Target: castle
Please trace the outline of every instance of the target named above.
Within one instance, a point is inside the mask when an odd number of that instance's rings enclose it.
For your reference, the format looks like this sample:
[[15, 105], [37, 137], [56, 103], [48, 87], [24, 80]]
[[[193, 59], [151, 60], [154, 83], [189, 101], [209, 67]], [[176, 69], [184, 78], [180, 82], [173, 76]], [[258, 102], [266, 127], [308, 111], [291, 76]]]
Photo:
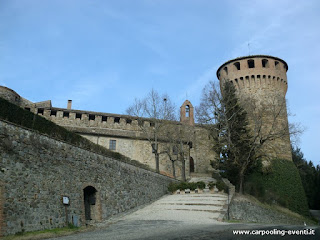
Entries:
[[[19, 106], [36, 114], [41, 115], [47, 119], [74, 132], [79, 134], [93, 142], [111, 150], [118, 152], [132, 159], [134, 159], [155, 169], [155, 164], [153, 148], [147, 138], [143, 133], [139, 124], [152, 128], [152, 123], [146, 119], [139, 123], [138, 118], [132, 116], [116, 114], [87, 111], [72, 109], [72, 100], [68, 100], [67, 108], [59, 108], [53, 107], [50, 100], [36, 103], [27, 100], [11, 89], [0, 86], [0, 96]], [[280, 109], [280, 115], [275, 121], [271, 116], [276, 113], [268, 112], [269, 118], [263, 121], [263, 125], [264, 131], [268, 131], [271, 125], [276, 123], [279, 126], [283, 127], [281, 122], [288, 126], [287, 113], [285, 102], [285, 95], [288, 87], [286, 73], [288, 69], [287, 63], [281, 59], [276, 57], [261, 55], [254, 55], [230, 60], [220, 66], [217, 72], [217, 78], [219, 79], [221, 88], [225, 81], [230, 81], [236, 88], [240, 101], [245, 102], [249, 96], [263, 109], [273, 109], [276, 105], [281, 105], [283, 109]], [[188, 179], [193, 172], [198, 173], [210, 174], [212, 170], [210, 163], [215, 157], [215, 153], [212, 151], [210, 137], [205, 128], [195, 123], [194, 118], [194, 108], [190, 101], [186, 100], [180, 108], [180, 122], [172, 122], [171, 126], [176, 126], [183, 125], [188, 127], [187, 131], [192, 135], [192, 139], [185, 141], [185, 153], [186, 175]], [[272, 158], [292, 159], [289, 134], [286, 136], [269, 143], [265, 148], [266, 153]], [[160, 172], [167, 175], [172, 176], [172, 165], [166, 154], [160, 154]], [[181, 179], [181, 161], [176, 161], [176, 176]], [[164, 147], [160, 142], [159, 146], [161, 151]]]
[[[155, 164], [155, 159], [152, 146], [145, 135], [141, 128], [141, 124], [146, 128], [153, 128], [152, 123], [147, 118], [140, 122], [138, 118], [132, 116], [79, 110], [72, 109], [72, 101], [68, 100], [67, 108], [60, 108], [52, 107], [51, 100], [35, 103], [31, 102], [21, 96], [11, 89], [4, 87], [0, 87], [0, 96], [21, 107], [36, 114], [40, 115], [53, 122], [73, 132], [77, 133], [93, 142], [113, 151], [118, 152], [130, 158], [138, 161], [154, 169], [156, 168]], [[210, 160], [214, 160], [214, 153], [211, 149], [209, 135], [205, 129], [194, 122], [194, 108], [190, 101], [186, 100], [182, 105], [180, 109], [180, 122], [170, 122], [171, 127], [176, 128], [183, 125], [188, 133], [193, 138], [184, 141], [184, 146], [185, 173], [188, 179], [192, 173], [197, 173], [210, 174], [211, 169]], [[160, 173], [173, 177], [172, 168], [172, 164], [167, 154], [160, 154]], [[181, 161], [175, 160], [175, 175], [181, 179], [182, 173], [181, 174], [182, 165]], [[163, 152], [167, 146], [166, 141], [159, 139], [159, 153]], [[178, 159], [178, 155], [173, 157]]]
[[[285, 61], [277, 57], [262, 55], [256, 55], [252, 56], [242, 57], [228, 61], [220, 66], [217, 72], [217, 77], [220, 82], [220, 89], [226, 81], [230, 81], [235, 87], [240, 102], [248, 112], [248, 117], [251, 122], [252, 131], [257, 135], [256, 131], [260, 131], [260, 139], [268, 138], [263, 150], [266, 158], [273, 159], [281, 159], [292, 160], [292, 156], [289, 133], [287, 112], [285, 96], [288, 88], [287, 76], [288, 66]], [[254, 107], [247, 106], [249, 102], [254, 103]]]
[[[77, 226], [84, 225], [87, 220], [100, 221], [107, 219], [113, 215], [150, 202], [166, 194], [168, 185], [175, 180], [164, 175], [171, 176], [172, 170], [171, 162], [166, 154], [160, 154], [160, 174], [136, 167], [60, 141], [25, 128], [0, 120], [0, 236], [19, 232], [61, 227], [70, 222]], [[155, 161], [152, 147], [141, 130], [141, 125], [152, 128], [152, 123], [147, 119], [139, 119], [133, 116], [78, 110], [72, 109], [72, 102], [68, 101], [67, 109], [52, 107], [51, 100], [34, 103], [22, 97], [13, 90], [6, 87], [0, 87], [0, 96], [16, 105], [41, 116], [102, 146], [136, 160], [155, 169]], [[241, 102], [244, 106], [248, 97], [255, 99], [258, 108], [248, 114], [251, 120], [260, 109], [267, 109], [262, 118], [262, 132], [272, 130], [271, 126], [280, 122], [288, 126], [286, 108], [283, 102], [287, 89], [286, 73], [288, 66], [286, 62], [276, 57], [259, 55], [234, 59], [222, 64], [216, 73], [221, 85], [226, 81], [231, 81], [235, 86]], [[184, 125], [192, 137], [189, 141], [183, 141], [185, 151], [186, 175], [189, 179], [194, 174], [210, 174], [212, 170], [209, 162], [215, 158], [210, 137], [206, 129], [194, 122], [194, 109], [190, 101], [186, 100], [180, 108], [180, 122], [169, 122], [174, 129]], [[292, 160], [289, 136], [285, 138], [275, 138], [264, 148], [268, 157]], [[277, 123], [273, 121], [271, 109], [277, 109], [281, 104], [282, 108], [278, 113]], [[176, 165], [177, 178], [181, 178], [182, 167], [181, 162]], [[160, 139], [160, 152], [167, 142]]]

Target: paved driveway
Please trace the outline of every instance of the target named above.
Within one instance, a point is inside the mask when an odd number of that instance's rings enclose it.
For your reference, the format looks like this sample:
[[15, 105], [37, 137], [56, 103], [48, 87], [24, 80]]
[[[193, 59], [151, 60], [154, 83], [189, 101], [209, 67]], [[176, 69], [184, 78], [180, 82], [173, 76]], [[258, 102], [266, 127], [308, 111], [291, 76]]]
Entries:
[[264, 229], [269, 231], [274, 229], [283, 230], [304, 229], [304, 226], [267, 226], [248, 224], [230, 224], [216, 221], [226, 200], [227, 195], [213, 194], [192, 194], [190, 195], [168, 195], [153, 203], [137, 211], [119, 218], [112, 223], [108, 222], [97, 224], [98, 228], [94, 231], [53, 239], [58, 240], [126, 240], [145, 239], [156, 240], [166, 240], [199, 239], [203, 240], [210, 239], [261, 239], [265, 240], [276, 239], [288, 239], [292, 240], [299, 239], [320, 239], [320, 234], [318, 231], [316, 236], [312, 235], [305, 236], [303, 235], [296, 236], [288, 235], [283, 236], [279, 235], [234, 235], [233, 230], [257, 229], [262, 230]]

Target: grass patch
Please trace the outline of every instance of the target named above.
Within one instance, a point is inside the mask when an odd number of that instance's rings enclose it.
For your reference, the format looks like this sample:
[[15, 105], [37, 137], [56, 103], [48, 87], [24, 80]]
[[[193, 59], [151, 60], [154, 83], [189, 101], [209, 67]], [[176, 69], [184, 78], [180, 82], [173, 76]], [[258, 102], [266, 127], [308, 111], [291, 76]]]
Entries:
[[245, 199], [245, 200], [250, 202], [253, 204], [265, 209], [267, 209], [273, 212], [275, 212], [279, 214], [287, 216], [289, 218], [293, 219], [302, 223], [303, 222], [307, 223], [309, 225], [318, 225], [317, 220], [311, 217], [304, 216], [290, 210], [291, 209], [285, 208], [276, 204], [270, 204], [263, 202], [259, 201], [258, 199], [251, 195], [245, 194], [247, 195], [242, 195], [236, 192], [235, 199]]
[[70, 235], [75, 233], [88, 231], [92, 229], [93, 228], [83, 227], [76, 227], [72, 225], [67, 226], [69, 227], [59, 228], [49, 229], [37, 231], [27, 232], [20, 232], [13, 235], [6, 236], [2, 239], [4, 240], [37, 240], [62, 236]]

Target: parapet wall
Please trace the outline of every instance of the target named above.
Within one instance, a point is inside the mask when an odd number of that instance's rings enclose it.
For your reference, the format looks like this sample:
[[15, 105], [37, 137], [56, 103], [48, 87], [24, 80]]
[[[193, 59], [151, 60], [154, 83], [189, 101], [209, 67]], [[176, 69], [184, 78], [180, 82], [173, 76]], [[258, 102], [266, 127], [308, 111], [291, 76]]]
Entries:
[[[66, 209], [68, 216], [68, 222], [80, 226], [85, 224], [89, 209], [89, 214], [92, 221], [101, 221], [119, 213], [150, 202], [166, 194], [168, 184], [174, 180], [165, 176], [136, 167], [68, 144], [0, 120], [0, 171], [0, 224], [2, 223], [0, 230], [0, 235], [14, 234], [18, 232], [48, 229], [65, 226], [66, 222]], [[70, 199], [70, 205], [65, 206], [62, 202], [64, 195]], [[88, 206], [85, 203], [87, 194], [93, 194]], [[90, 189], [89, 193], [84, 189]]]
[[265, 93], [270, 95], [270, 91], [279, 91], [284, 97], [286, 93], [288, 86], [286, 73], [288, 69], [287, 63], [281, 59], [271, 56], [257, 55], [255, 56], [251, 56], [234, 59], [227, 62], [220, 66], [217, 72], [217, 76], [220, 81], [221, 85], [226, 81], [231, 81], [238, 90], [247, 92], [246, 94], [250, 93], [255, 92], [259, 89], [263, 90], [262, 92], [258, 93], [260, 98], [264, 90]]

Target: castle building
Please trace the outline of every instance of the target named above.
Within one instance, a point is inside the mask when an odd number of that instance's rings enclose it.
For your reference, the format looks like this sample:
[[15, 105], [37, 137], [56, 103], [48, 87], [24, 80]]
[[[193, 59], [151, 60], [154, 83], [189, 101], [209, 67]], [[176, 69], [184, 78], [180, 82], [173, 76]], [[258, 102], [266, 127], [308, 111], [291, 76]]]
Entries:
[[[51, 100], [34, 103], [22, 97], [17, 93], [11, 89], [0, 86], [0, 96], [31, 112], [42, 116], [58, 125], [62, 126], [71, 131], [77, 133], [93, 142], [113, 151], [115, 151], [149, 166], [154, 170], [156, 167], [155, 158], [151, 143], [150, 143], [139, 125], [142, 124], [146, 128], [152, 128], [152, 123], [147, 119], [139, 119], [133, 116], [107, 113], [78, 110], [72, 108], [72, 101], [68, 99], [67, 108], [60, 108], [52, 107]], [[180, 122], [170, 122], [171, 129], [177, 129], [183, 127], [189, 139], [183, 140], [184, 144], [184, 156], [186, 177], [189, 178], [192, 173], [196, 173], [209, 174], [211, 170], [210, 161], [214, 159], [214, 153], [211, 149], [209, 135], [205, 129], [194, 122], [194, 109], [190, 101], [186, 100], [180, 108]], [[168, 146], [168, 141], [160, 139], [159, 149], [160, 155], [160, 173], [173, 177], [172, 167], [172, 163], [165, 152]], [[181, 178], [182, 174], [182, 163], [178, 158], [177, 154], [173, 154], [175, 159], [175, 169], [177, 178]]]
[[[286, 73], [288, 69], [287, 63], [283, 60], [277, 57], [262, 55], [253, 55], [230, 60], [220, 66], [216, 73], [220, 83], [221, 90], [226, 81], [231, 82], [235, 87], [240, 101], [248, 113], [249, 121], [251, 121], [252, 131], [259, 131], [262, 139], [267, 137], [272, 139], [264, 146], [263, 150], [267, 158], [274, 159], [274, 158], [292, 160], [291, 148], [290, 143], [288, 124], [287, 111], [285, 97], [287, 91], [288, 85]], [[247, 106], [249, 102], [254, 103], [254, 106]], [[259, 134], [255, 132], [253, 134]]]

